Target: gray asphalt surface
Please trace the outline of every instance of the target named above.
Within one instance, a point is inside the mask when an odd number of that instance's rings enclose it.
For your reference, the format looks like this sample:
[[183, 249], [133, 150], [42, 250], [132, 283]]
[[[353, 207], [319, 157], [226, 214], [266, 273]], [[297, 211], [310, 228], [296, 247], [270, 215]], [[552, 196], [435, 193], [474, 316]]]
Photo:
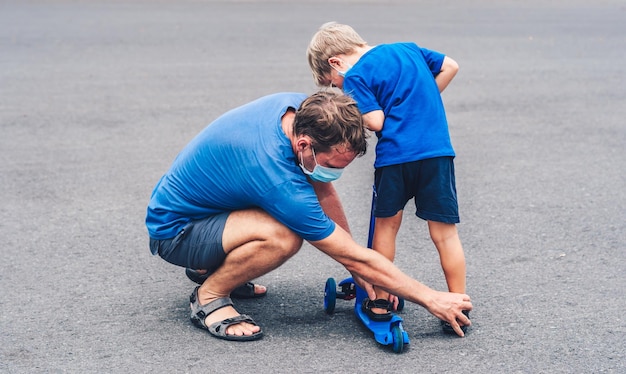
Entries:
[[[0, 5], [0, 178], [0, 373], [184, 373], [626, 373], [625, 354], [626, 132], [626, 5], [621, 1], [507, 1], [485, 0], [467, 2], [281, 1], [3, 1]], [[289, 263], [259, 280], [270, 288], [264, 300], [236, 302], [239, 310], [252, 316], [265, 328], [265, 339], [251, 343], [223, 342], [192, 326], [188, 318], [188, 296], [194, 286], [179, 269], [149, 254], [143, 219], [150, 191], [180, 149], [209, 122], [227, 110], [266, 94], [282, 91], [315, 92], [305, 56], [307, 42], [320, 24], [332, 20], [350, 24], [371, 44], [409, 40], [457, 59], [462, 69], [443, 95], [457, 154], [456, 165], [462, 221], [459, 227], [468, 262], [468, 292], [474, 301], [473, 325], [466, 339], [443, 336], [437, 320], [416, 304], [408, 304], [402, 314], [411, 342], [402, 355], [377, 344], [353, 315], [351, 302], [338, 301], [336, 314], [327, 317], [322, 308], [324, 282], [329, 276], [340, 280], [348, 275], [339, 265], [307, 244]], [[408, 209], [398, 242], [397, 266], [435, 289], [446, 289], [436, 252], [422, 223]], [[337, 184], [355, 237], [366, 244], [374, 148], [355, 162]]]

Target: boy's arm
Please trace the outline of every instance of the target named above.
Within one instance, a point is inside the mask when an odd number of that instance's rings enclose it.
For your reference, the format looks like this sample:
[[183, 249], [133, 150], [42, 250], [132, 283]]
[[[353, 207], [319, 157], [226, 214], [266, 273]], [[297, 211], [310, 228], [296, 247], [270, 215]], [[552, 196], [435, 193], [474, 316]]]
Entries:
[[458, 63], [450, 57], [445, 56], [439, 73], [436, 77], [435, 80], [440, 92], [443, 92], [448, 85], [455, 76], [458, 71], [459, 67]]
[[364, 124], [369, 130], [374, 131], [380, 131], [382, 130], [385, 117], [384, 116], [384, 112], [381, 110], [375, 110], [362, 115]]

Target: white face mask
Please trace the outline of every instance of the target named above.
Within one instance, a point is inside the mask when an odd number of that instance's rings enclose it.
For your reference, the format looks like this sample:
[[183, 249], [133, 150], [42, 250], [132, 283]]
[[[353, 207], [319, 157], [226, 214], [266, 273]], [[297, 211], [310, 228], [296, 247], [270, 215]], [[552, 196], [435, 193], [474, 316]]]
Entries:
[[315, 163], [316, 164], [312, 172], [305, 168], [303, 164], [303, 156], [301, 151], [300, 154], [300, 163], [299, 165], [305, 174], [309, 176], [312, 180], [320, 182], [330, 182], [338, 179], [342, 175], [344, 168], [334, 168], [326, 167], [319, 165], [316, 159], [315, 152], [313, 148], [311, 147]]

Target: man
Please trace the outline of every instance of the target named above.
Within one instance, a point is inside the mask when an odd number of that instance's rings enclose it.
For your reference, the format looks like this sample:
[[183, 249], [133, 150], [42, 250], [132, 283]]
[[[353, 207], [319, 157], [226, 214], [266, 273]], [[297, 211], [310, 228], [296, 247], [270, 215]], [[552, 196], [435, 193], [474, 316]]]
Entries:
[[[367, 136], [356, 103], [347, 96], [331, 92], [319, 92], [308, 97], [304, 94], [284, 93], [267, 96], [226, 113], [209, 125], [185, 147], [154, 189], [148, 208], [146, 223], [150, 236], [151, 251], [171, 263], [188, 268], [206, 270], [206, 278], [190, 297], [191, 319], [197, 326], [222, 339], [233, 340], [253, 340], [262, 337], [263, 332], [253, 319], [234, 310], [229, 296], [248, 282], [275, 269], [296, 253], [305, 240], [346, 267], [371, 298], [375, 298], [372, 283], [393, 294], [424, 306], [434, 315], [451, 323], [458, 335], [463, 336], [460, 325], [469, 325], [469, 321], [460, 311], [473, 308], [468, 295], [435, 291], [407, 276], [381, 255], [354, 242], [347, 230], [347, 221], [335, 190], [330, 182], [338, 178], [349, 163], [366, 152]], [[263, 294], [264, 287], [252, 285], [253, 295]]]

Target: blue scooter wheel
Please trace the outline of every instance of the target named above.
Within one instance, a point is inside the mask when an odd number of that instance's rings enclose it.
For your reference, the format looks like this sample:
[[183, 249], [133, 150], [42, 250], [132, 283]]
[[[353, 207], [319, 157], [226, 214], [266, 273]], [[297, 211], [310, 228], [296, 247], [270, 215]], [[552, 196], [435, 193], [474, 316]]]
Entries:
[[337, 292], [336, 285], [334, 278], [328, 278], [326, 282], [325, 288], [324, 299], [324, 309], [327, 314], [333, 314], [335, 309], [336, 303]]
[[402, 330], [399, 325], [394, 325], [391, 330], [393, 342], [393, 351], [396, 353], [402, 353], [402, 352], [404, 348], [404, 342]]

